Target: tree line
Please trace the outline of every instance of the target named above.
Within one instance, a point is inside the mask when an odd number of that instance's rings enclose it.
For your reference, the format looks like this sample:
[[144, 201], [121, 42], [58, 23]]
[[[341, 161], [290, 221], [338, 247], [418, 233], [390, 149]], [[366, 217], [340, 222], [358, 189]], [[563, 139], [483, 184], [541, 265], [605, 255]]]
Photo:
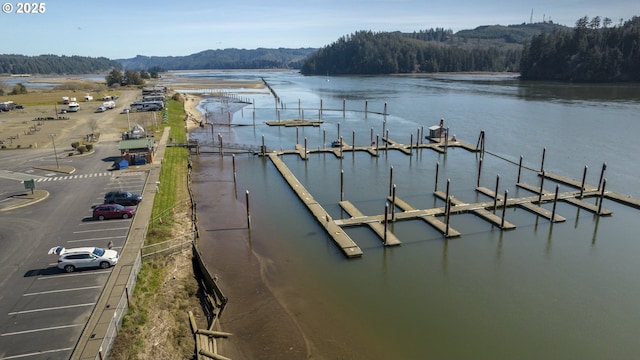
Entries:
[[[327, 73], [335, 75], [348, 74], [377, 74], [435, 72], [461, 72], [484, 71], [488, 72], [517, 71], [522, 52], [520, 47], [474, 46], [469, 48], [454, 46], [435, 40], [426, 41], [421, 38], [430, 38], [429, 32], [408, 35], [398, 32], [384, 32], [360, 31], [343, 37], [332, 44], [319, 50], [307, 58], [302, 67], [301, 72], [308, 75], [314, 74], [318, 75]], [[447, 40], [450, 33], [434, 30], [433, 37]]]
[[0, 54], [0, 73], [15, 74], [86, 74], [107, 71], [114, 68], [122, 68], [118, 62], [102, 57], [95, 58], [91, 57], [75, 56], [67, 56], [47, 55], [31, 56], [8, 54]]
[[525, 46], [520, 66], [520, 71], [522, 79], [543, 80], [574, 81], [579, 82], [640, 81], [640, 18], [635, 16], [630, 20], [619, 25], [611, 27], [612, 21], [608, 18], [601, 19], [598, 15], [591, 19], [585, 16], [577, 21], [573, 31], [555, 31], [550, 34], [542, 33], [532, 38], [530, 43]]

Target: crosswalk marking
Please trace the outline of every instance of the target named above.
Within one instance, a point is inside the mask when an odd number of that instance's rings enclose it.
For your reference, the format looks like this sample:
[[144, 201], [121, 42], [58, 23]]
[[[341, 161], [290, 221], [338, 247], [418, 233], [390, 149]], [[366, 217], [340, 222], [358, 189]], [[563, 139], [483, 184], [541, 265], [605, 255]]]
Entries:
[[119, 177], [128, 176], [140, 176], [146, 173], [142, 171], [135, 171], [133, 172], [124, 172], [120, 173], [106, 172], [102, 172], [87, 174], [80, 174], [74, 175], [60, 176], [41, 178], [35, 179], [35, 182], [47, 182], [67, 180], [83, 179], [87, 179], [91, 178], [96, 177], [110, 176], [115, 178]]

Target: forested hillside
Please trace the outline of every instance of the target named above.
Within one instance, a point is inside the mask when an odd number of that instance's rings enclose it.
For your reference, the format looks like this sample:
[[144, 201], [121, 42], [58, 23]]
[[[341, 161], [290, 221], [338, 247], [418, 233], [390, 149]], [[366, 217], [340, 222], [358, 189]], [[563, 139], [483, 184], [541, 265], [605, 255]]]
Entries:
[[[481, 39], [459, 38], [449, 32], [441, 30], [433, 30], [420, 33], [406, 34], [398, 32], [386, 32], [374, 33], [370, 31], [361, 31], [341, 38], [332, 44], [319, 50], [308, 58], [303, 65], [301, 72], [309, 75], [314, 74], [319, 75], [327, 73], [334, 74], [381, 74], [427, 72], [510, 71], [518, 71], [523, 45], [501, 46], [485, 45]], [[451, 45], [450, 42], [459, 42], [466, 46]]]
[[236, 69], [272, 69], [299, 68], [306, 57], [316, 50], [311, 48], [291, 49], [272, 49], [261, 48], [252, 50], [238, 49], [208, 50], [186, 56], [170, 56], [164, 57], [139, 55], [134, 58], [116, 60], [127, 69], [141, 70], [153, 67], [158, 67], [168, 70]]
[[611, 19], [596, 17], [591, 19], [584, 17], [578, 20], [575, 28], [571, 31], [555, 31], [549, 34], [543, 33], [534, 37], [524, 50], [520, 68], [522, 79], [573, 81], [640, 81], [640, 18], [635, 16], [630, 20], [617, 26], [611, 27]]
[[46, 55], [33, 56], [15, 55], [4, 55], [0, 54], [0, 73], [13, 74], [85, 74], [108, 71], [114, 68], [121, 68], [121, 65], [115, 61], [102, 57], [97, 58], [78, 56], [68, 56]]

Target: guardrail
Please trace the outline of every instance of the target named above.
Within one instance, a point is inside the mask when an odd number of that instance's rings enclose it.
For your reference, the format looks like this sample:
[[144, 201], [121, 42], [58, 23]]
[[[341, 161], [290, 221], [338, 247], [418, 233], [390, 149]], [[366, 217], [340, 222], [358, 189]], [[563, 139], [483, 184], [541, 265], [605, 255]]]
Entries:
[[105, 354], [109, 354], [113, 345], [124, 316], [128, 312], [130, 302], [129, 297], [134, 290], [137, 282], [137, 276], [140, 271], [142, 263], [142, 255], [139, 253], [133, 265], [132, 270], [126, 284], [125, 291], [118, 302], [114, 315], [109, 324], [106, 332], [95, 358], [97, 360], [102, 360], [106, 358]]

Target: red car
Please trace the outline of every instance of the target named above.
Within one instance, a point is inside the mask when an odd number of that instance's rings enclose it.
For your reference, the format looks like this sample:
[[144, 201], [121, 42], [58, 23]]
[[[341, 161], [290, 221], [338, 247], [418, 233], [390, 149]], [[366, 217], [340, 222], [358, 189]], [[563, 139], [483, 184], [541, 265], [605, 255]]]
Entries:
[[98, 220], [102, 220], [112, 218], [118, 218], [127, 219], [133, 217], [135, 214], [135, 207], [127, 207], [117, 204], [104, 204], [93, 207], [93, 219]]

